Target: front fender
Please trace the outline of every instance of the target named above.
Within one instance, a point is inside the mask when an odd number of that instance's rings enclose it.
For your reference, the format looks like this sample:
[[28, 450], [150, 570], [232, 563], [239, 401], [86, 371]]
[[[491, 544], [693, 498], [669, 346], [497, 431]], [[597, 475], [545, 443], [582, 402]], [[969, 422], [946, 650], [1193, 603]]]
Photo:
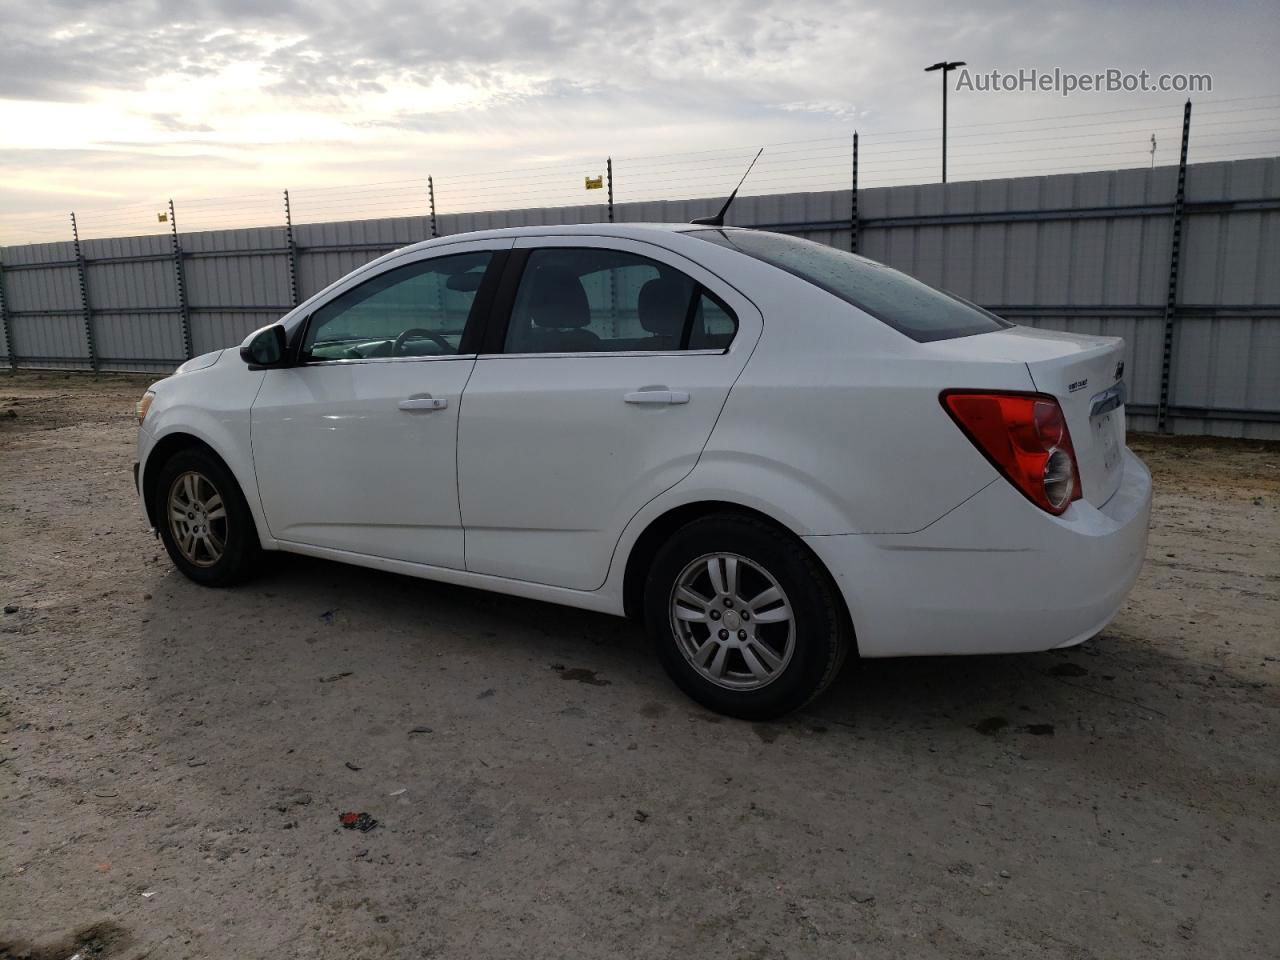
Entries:
[[189, 436], [208, 446], [222, 459], [236, 480], [249, 507], [264, 548], [274, 547], [261, 505], [252, 458], [250, 414], [253, 400], [262, 381], [262, 373], [248, 370], [242, 362], [229, 363], [224, 360], [209, 367], [156, 384], [156, 395], [139, 436], [138, 456], [140, 489], [144, 489], [151, 471], [159, 465], [152, 463], [152, 455], [159, 448], [168, 448], [176, 436]]

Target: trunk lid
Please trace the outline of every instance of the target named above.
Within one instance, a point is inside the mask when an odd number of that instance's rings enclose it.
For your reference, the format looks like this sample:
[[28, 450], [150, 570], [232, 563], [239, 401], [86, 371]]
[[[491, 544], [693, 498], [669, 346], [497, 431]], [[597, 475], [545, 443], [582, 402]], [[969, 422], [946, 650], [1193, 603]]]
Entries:
[[[1024, 363], [1036, 391], [1054, 396], [1062, 408], [1071, 437], [1080, 473], [1083, 499], [1096, 506], [1101, 506], [1118, 490], [1122, 472], [1121, 452], [1125, 444], [1124, 341], [1120, 338], [1089, 336], [1018, 326], [997, 332], [929, 344], [933, 352], [946, 353], [951, 360]], [[974, 384], [956, 383], [955, 387], [968, 387]]]
[[1028, 369], [1038, 391], [1056, 396], [1064, 412], [1080, 471], [1083, 498], [1095, 506], [1102, 506], [1120, 486], [1122, 471], [1121, 453], [1125, 444], [1125, 404], [1123, 339], [1091, 337], [1092, 347], [1075, 352], [1028, 362]]

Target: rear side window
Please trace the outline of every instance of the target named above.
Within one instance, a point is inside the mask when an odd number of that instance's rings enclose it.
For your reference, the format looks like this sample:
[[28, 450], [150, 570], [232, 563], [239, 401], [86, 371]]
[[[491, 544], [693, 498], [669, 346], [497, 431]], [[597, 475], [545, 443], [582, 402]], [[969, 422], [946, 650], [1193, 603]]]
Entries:
[[667, 265], [629, 252], [608, 249], [547, 247], [530, 251], [513, 304], [504, 347], [505, 352], [518, 354], [668, 351], [727, 348], [736, 331], [737, 320], [729, 309], [692, 278]]
[[795, 275], [852, 304], [919, 343], [973, 335], [1005, 329], [1012, 324], [954, 295], [941, 291], [887, 266], [828, 246], [795, 237], [762, 231], [713, 229], [690, 232], [686, 235], [733, 249]]
[[688, 345], [689, 350], [712, 349], [726, 349], [737, 330], [737, 320], [727, 307], [704, 290], [700, 294], [695, 307]]

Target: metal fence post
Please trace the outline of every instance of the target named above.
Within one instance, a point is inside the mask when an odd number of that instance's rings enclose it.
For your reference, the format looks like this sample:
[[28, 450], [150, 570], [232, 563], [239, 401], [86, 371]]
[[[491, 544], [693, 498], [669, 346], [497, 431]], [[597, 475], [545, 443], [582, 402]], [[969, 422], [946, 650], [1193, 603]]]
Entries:
[[1167, 296], [1163, 317], [1164, 321], [1162, 364], [1159, 400], [1157, 411], [1157, 432], [1169, 433], [1168, 412], [1171, 389], [1174, 328], [1177, 305], [1177, 289], [1179, 276], [1181, 244], [1184, 222], [1185, 187], [1192, 102], [1188, 98], [1184, 107], [1180, 156], [1173, 212]]
[[168, 202], [168, 215], [171, 227], [171, 243], [182, 338], [186, 358], [191, 359], [194, 355], [192, 334], [190, 320], [190, 312], [185, 289], [185, 277], [181, 246], [177, 228], [174, 202], [171, 197]]
[[609, 156], [606, 163], [607, 185], [608, 222], [613, 223], [615, 219], [614, 204], [614, 186], [612, 160]]
[[78, 287], [89, 361], [91, 369], [96, 372], [98, 368], [97, 355], [92, 322], [92, 313], [87, 289], [85, 263], [78, 234], [78, 226], [74, 210], [70, 215], [73, 234], [74, 252], [77, 271]]
[[299, 302], [296, 247], [291, 216], [291, 209], [289, 192], [286, 188], [283, 192], [284, 201], [289, 288], [290, 288], [291, 305], [296, 307]]
[[17, 359], [13, 347], [13, 343], [9, 328], [10, 321], [6, 309], [4, 282], [4, 273], [3, 260], [0, 258], [0, 333], [3, 337], [3, 346], [5, 355], [11, 368], [16, 371], [17, 367]]
[[850, 227], [850, 252], [857, 254], [859, 249], [858, 185], [858, 168], [859, 136], [856, 130], [852, 138], [851, 198]]
[[433, 178], [430, 174], [428, 177], [428, 187], [430, 211], [431, 239], [438, 237], [436, 208], [434, 192]]

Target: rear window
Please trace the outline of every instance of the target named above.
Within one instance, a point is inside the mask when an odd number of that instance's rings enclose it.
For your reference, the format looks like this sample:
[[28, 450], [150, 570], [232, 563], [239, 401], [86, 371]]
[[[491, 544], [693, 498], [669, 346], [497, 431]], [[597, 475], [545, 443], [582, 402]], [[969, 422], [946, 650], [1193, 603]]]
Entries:
[[960, 298], [934, 288], [887, 266], [822, 244], [782, 234], [750, 230], [712, 229], [688, 232], [687, 234], [740, 252], [806, 280], [857, 307], [919, 343], [973, 335], [1005, 329], [1012, 324]]

